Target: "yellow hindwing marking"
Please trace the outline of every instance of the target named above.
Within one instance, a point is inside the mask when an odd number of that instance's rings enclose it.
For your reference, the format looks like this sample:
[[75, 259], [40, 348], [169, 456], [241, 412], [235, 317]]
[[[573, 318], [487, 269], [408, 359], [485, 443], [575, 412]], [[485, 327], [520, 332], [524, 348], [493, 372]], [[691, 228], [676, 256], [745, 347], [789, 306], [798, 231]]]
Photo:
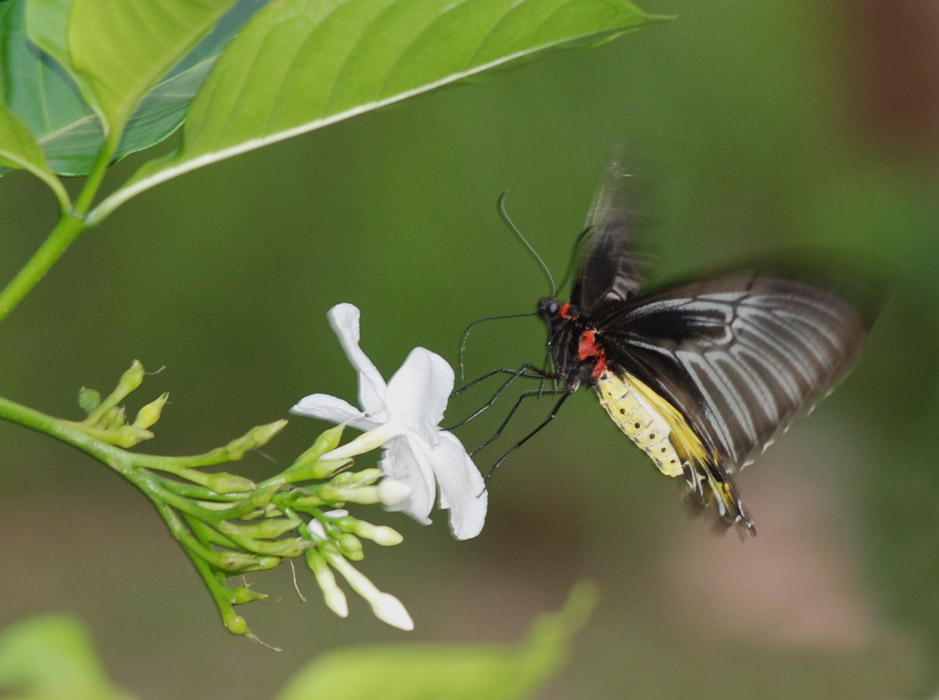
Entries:
[[674, 477], [684, 474], [683, 463], [708, 461], [708, 453], [698, 437], [675, 407], [634, 376], [626, 374], [621, 377], [608, 370], [600, 373], [595, 386], [600, 402], [613, 420], [630, 439], [651, 458], [659, 470], [667, 476]]

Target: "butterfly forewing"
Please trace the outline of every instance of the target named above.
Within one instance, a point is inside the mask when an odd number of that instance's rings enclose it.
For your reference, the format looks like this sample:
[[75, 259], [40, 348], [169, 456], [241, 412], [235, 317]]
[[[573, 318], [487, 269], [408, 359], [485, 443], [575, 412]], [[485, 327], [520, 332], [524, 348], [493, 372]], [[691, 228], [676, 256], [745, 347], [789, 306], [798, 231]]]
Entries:
[[582, 309], [594, 309], [607, 303], [615, 305], [638, 293], [641, 285], [641, 280], [633, 259], [631, 238], [634, 219], [627, 200], [625, 183], [628, 176], [615, 161], [608, 166], [587, 217], [586, 226], [585, 255], [572, 289], [571, 302]]

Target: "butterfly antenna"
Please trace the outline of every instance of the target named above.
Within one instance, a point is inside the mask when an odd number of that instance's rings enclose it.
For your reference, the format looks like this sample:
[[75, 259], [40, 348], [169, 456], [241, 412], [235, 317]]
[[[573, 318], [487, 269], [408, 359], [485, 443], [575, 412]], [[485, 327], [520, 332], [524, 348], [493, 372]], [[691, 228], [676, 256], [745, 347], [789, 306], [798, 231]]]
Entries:
[[582, 248], [586, 239], [593, 229], [593, 226], [588, 226], [580, 233], [572, 250], [571, 255], [564, 278], [562, 280], [559, 289], [563, 289], [571, 277], [577, 264], [578, 260], [581, 256]]
[[550, 287], [550, 296], [555, 296], [558, 289], [551, 273], [544, 261], [533, 247], [527, 240], [509, 216], [505, 206], [505, 201], [509, 191], [505, 191], [500, 195], [497, 206], [500, 216], [504, 222], [513, 234], [540, 267], [548, 282]]
[[529, 312], [505, 315], [494, 316], [478, 319], [470, 323], [462, 335], [459, 350], [459, 361], [461, 382], [465, 380], [465, 362], [464, 364], [465, 349], [471, 330], [477, 325], [483, 322], [495, 320], [518, 318], [537, 315], [538, 311]]

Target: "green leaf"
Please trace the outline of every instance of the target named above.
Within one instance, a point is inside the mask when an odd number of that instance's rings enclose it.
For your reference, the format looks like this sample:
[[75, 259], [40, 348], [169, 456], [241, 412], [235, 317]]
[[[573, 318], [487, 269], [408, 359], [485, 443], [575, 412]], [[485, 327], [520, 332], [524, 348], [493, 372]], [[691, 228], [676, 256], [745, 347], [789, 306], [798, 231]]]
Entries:
[[[9, 9], [0, 26], [0, 67], [3, 77], [4, 97], [8, 107], [23, 123], [37, 143], [44, 148], [50, 168], [60, 174], [70, 174], [67, 168], [62, 168], [57, 153], [49, 150], [46, 142], [52, 134], [57, 138], [62, 133], [87, 135], [91, 131], [93, 153], [99, 149], [101, 139], [100, 128], [81, 98], [72, 80], [57, 63], [28, 40], [26, 30], [27, 0], [9, 0]], [[51, 33], [55, 17], [49, 16], [43, 18]]]
[[[0, 4], [8, 13], [7, 17], [0, 16], [0, 74], [8, 107], [22, 120], [45, 153], [49, 167], [59, 175], [88, 175], [104, 140], [100, 119], [82, 97], [78, 86], [82, 81], [69, 73], [70, 60], [66, 45], [66, 23], [73, 0], [11, 0]], [[159, 143], [181, 125], [189, 105], [221, 51], [242, 26], [267, 0], [241, 0], [218, 24], [208, 36], [151, 89], [134, 111], [126, 126], [113, 160]]]
[[95, 109], [106, 126], [104, 131], [120, 130], [146, 92], [196, 45], [234, 4], [237, 0], [74, 0], [68, 17], [67, 43], [71, 69], [88, 88], [86, 95], [93, 95]]
[[433, 698], [443, 700], [510, 700], [529, 697], [550, 678], [562, 669], [568, 658], [571, 638], [582, 626], [595, 605], [597, 593], [593, 585], [582, 583], [575, 586], [565, 607], [560, 613], [544, 616], [536, 622], [526, 640], [518, 645], [401, 645], [343, 650], [327, 653], [300, 671], [277, 696], [275, 700], [319, 700], [323, 698], [342, 698], [346, 700], [412, 700], [416, 698]]
[[86, 629], [81, 623], [68, 616], [51, 614], [33, 617], [9, 626], [0, 635], [0, 690], [12, 690], [18, 693], [15, 697], [48, 700], [128, 700], [130, 696], [115, 688], [104, 674]]
[[143, 166], [123, 189], [111, 195], [91, 218], [99, 218], [140, 191], [189, 170], [406, 99], [411, 96], [556, 50], [602, 42], [657, 19], [624, 0], [477, 0], [468, 3], [449, 0], [281, 0], [262, 9], [227, 48], [189, 111], [181, 149], [170, 157]]
[[67, 211], [70, 205], [69, 198], [62, 184], [49, 169], [42, 152], [20, 120], [7, 110], [6, 106], [0, 100], [0, 163], [9, 167], [26, 169], [47, 183], [59, 200], [62, 210]]

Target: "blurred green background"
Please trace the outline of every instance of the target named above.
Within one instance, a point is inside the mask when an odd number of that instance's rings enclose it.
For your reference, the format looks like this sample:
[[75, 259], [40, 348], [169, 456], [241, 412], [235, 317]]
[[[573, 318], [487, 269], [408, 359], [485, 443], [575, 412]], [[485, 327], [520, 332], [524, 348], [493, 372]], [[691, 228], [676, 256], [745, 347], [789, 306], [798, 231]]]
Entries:
[[[273, 598], [242, 609], [255, 633], [285, 650], [278, 655], [226, 633], [201, 582], [144, 498], [105, 467], [48, 438], [0, 423], [4, 487], [0, 499], [0, 625], [47, 609], [75, 612], [90, 624], [112, 677], [142, 698], [269, 698], [298, 665], [329, 648], [383, 641], [513, 641], [537, 613], [559, 607], [573, 581], [590, 576], [604, 595], [566, 670], [542, 695], [546, 698], [794, 698], [901, 697], [935, 690], [939, 641], [939, 382], [939, 73], [939, 19], [934, 5], [907, 0], [757, 2], [657, 0], [642, 8], [679, 16], [591, 51], [571, 51], [476, 84], [444, 90], [206, 168], [139, 196], [79, 241], [7, 321], [0, 336], [0, 393], [49, 413], [77, 418], [76, 391], [83, 384], [107, 391], [135, 357], [162, 373], [145, 381], [140, 402], [169, 389], [172, 397], [149, 450], [170, 454], [204, 451], [259, 423], [281, 418], [298, 398], [313, 391], [354, 398], [354, 377], [325, 321], [325, 311], [340, 300], [362, 308], [363, 347], [388, 377], [415, 344], [436, 350], [455, 363], [460, 332], [477, 317], [532, 310], [547, 285], [495, 214], [495, 199], [506, 188], [513, 218], [560, 277], [613, 143], [621, 141], [649, 199], [636, 205], [649, 221], [650, 283], [781, 252], [880, 266], [894, 289], [858, 368], [843, 386], [737, 481], [761, 533], [754, 541], [716, 535], [681, 507], [682, 488], [662, 478], [605, 417], [588, 391], [569, 401], [559, 419], [509, 461], [492, 484], [488, 525], [478, 540], [453, 542], [442, 514], [426, 529], [397, 514], [386, 517], [407, 539], [392, 551], [370, 548], [361, 569], [407, 604], [418, 626], [410, 635], [385, 627], [356, 599], [349, 620], [337, 620], [318, 602], [311, 576], [299, 576], [311, 603], [298, 602], [286, 567], [251, 578]], [[54, 224], [53, 201], [40, 184], [22, 174], [2, 179], [0, 280], [13, 275]], [[470, 339], [467, 374], [543, 360], [545, 332], [537, 318], [487, 324]], [[297, 418], [265, 452], [283, 466], [325, 425]], [[524, 410], [500, 445], [506, 447], [549, 410], [549, 399]], [[471, 446], [491, 431], [507, 403], [460, 435]], [[490, 395], [485, 388], [452, 406], [451, 418], [466, 414]], [[250, 477], [280, 468], [255, 454], [242, 464]], [[142, 159], [129, 157], [112, 175], [128, 176]], [[501, 452], [497, 444], [477, 460], [484, 471]]]

